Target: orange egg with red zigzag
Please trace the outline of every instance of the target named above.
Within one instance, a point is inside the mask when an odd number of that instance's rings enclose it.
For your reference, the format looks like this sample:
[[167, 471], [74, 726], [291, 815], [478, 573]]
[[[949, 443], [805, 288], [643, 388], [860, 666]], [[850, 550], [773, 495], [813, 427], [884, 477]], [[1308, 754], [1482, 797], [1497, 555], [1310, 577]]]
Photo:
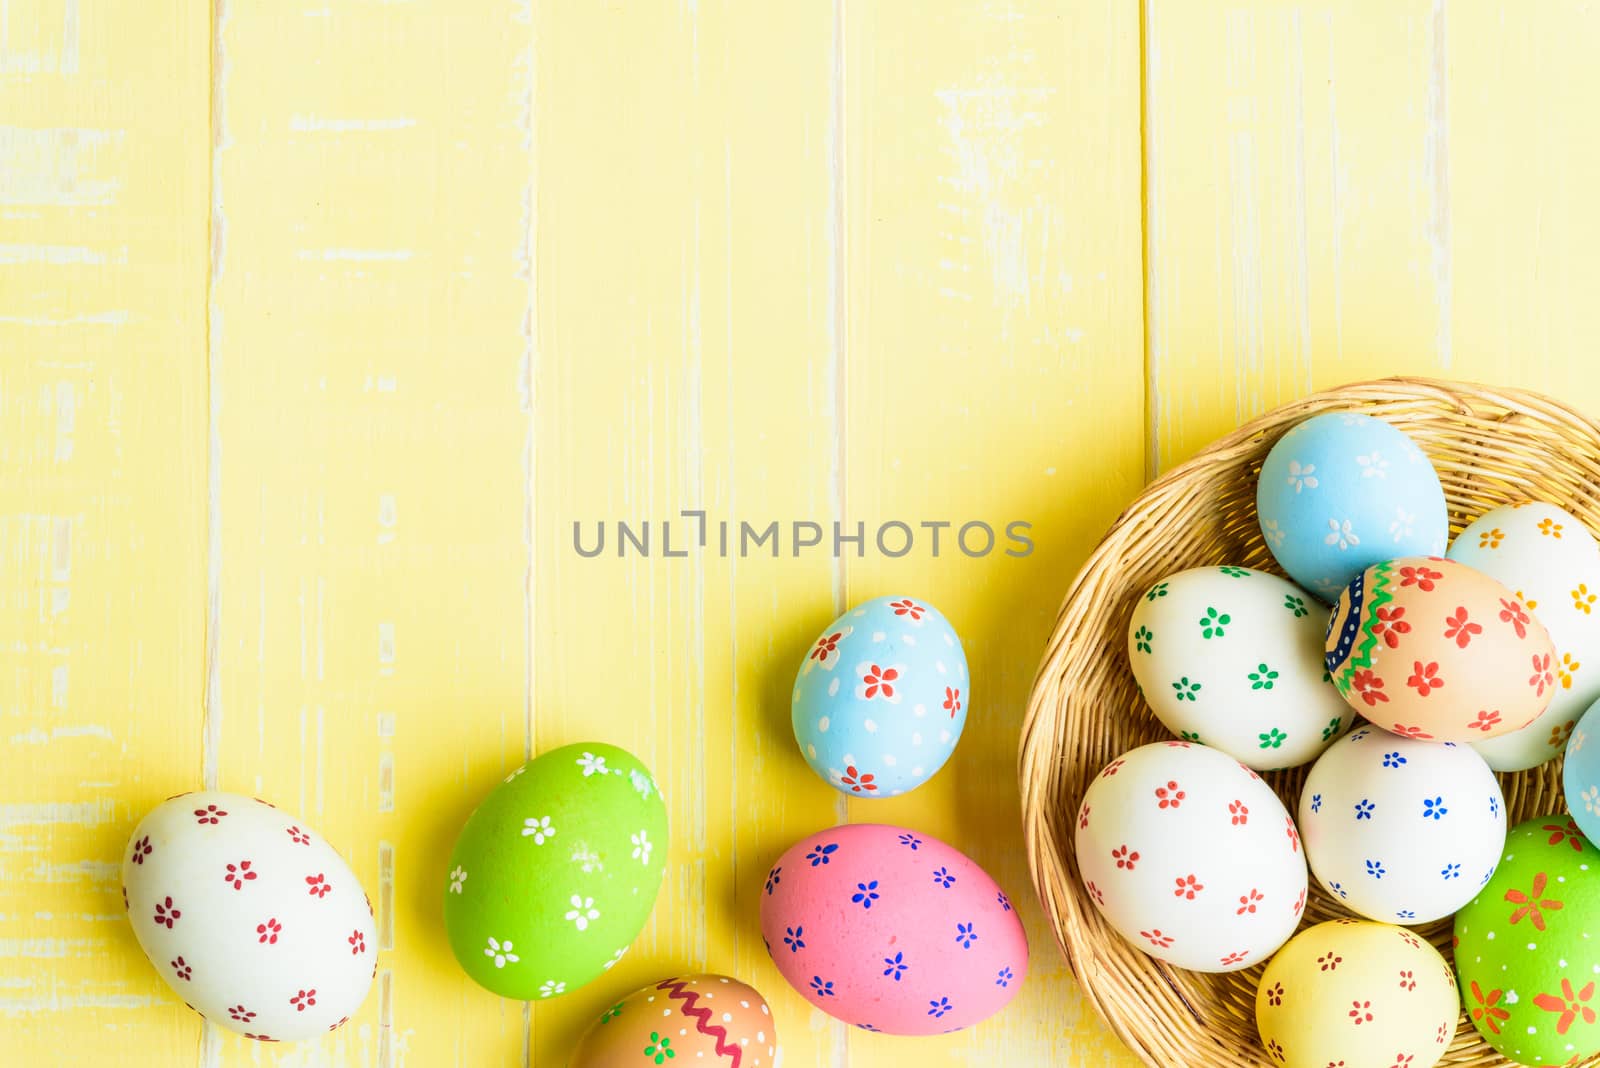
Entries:
[[773, 1018], [766, 1000], [750, 986], [729, 977], [712, 973], [669, 978], [636, 991], [603, 1012], [585, 1034], [571, 1060], [572, 1068], [633, 1068], [689, 1062], [722, 1068], [770, 1068], [775, 1062], [778, 1046]]

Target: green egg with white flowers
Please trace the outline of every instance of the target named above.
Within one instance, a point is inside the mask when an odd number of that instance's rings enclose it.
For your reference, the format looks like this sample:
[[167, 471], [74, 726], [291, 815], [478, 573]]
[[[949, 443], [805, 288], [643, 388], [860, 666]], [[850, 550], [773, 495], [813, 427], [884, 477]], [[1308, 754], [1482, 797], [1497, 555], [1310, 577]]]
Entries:
[[551, 750], [514, 770], [488, 794], [466, 822], [449, 860], [444, 889], [444, 919], [452, 951], [468, 976], [496, 995], [519, 1000], [546, 999], [568, 993], [598, 977], [620, 960], [649, 918], [665, 872], [668, 828], [665, 805], [651, 772], [628, 751], [603, 743], [580, 743]]

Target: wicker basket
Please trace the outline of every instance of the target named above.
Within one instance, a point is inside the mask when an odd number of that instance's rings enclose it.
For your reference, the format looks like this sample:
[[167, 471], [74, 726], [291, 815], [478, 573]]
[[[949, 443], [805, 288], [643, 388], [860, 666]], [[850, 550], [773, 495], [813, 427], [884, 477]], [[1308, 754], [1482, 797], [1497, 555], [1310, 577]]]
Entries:
[[[1118, 1037], [1150, 1065], [1174, 1068], [1269, 1066], [1254, 1024], [1254, 992], [1263, 966], [1221, 976], [1182, 971], [1148, 957], [1116, 934], [1093, 907], [1080, 880], [1073, 848], [1073, 817], [1092, 777], [1115, 756], [1140, 744], [1171, 737], [1139, 698], [1125, 657], [1126, 628], [1139, 593], [1168, 574], [1198, 565], [1235, 563], [1280, 573], [1258, 531], [1254, 494], [1261, 463], [1280, 434], [1321, 412], [1357, 407], [1403, 428], [1427, 453], [1438, 470], [1449, 505], [1453, 534], [1494, 505], [1532, 498], [1557, 503], [1600, 532], [1600, 424], [1545, 396], [1451, 382], [1396, 378], [1345, 387], [1292, 403], [1246, 425], [1156, 481], [1121, 515], [1077, 576], [1065, 599], [1031, 695], [1022, 734], [1019, 766], [1027, 851], [1036, 887], [1065, 954], [1088, 998]], [[1559, 760], [1528, 772], [1500, 776], [1513, 821], [1564, 809]], [[1443, 1065], [1509, 1064], [1489, 1048], [1464, 1018]], [[1293, 813], [1306, 768], [1269, 775], [1269, 780]], [[1349, 915], [1312, 882], [1309, 923]], [[1418, 929], [1448, 955], [1452, 922], [1446, 919]]]

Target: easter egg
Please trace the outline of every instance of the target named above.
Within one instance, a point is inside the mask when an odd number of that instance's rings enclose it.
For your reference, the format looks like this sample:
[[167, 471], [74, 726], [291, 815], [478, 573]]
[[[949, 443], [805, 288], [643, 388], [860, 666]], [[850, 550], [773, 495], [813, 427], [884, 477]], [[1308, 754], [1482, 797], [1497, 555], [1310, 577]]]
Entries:
[[1475, 742], [1523, 728], [1541, 714], [1558, 690], [1557, 657], [1548, 633], [1515, 594], [1490, 577], [1455, 561], [1434, 557], [1412, 557], [1383, 562], [1368, 569], [1341, 594], [1330, 619], [1326, 645], [1326, 665], [1343, 697], [1372, 723], [1394, 733], [1425, 740]]
[[1087, 789], [1077, 816], [1076, 855], [1081, 878], [1104, 918], [1128, 941], [1150, 955], [1183, 968], [1206, 972], [1237, 971], [1267, 958], [1295, 931], [1305, 904], [1307, 873], [1297, 829], [1279, 799], [1253, 771], [1218, 750], [1186, 742], [1165, 742], [1137, 747], [1105, 767]]
[[777, 1062], [777, 1032], [767, 1002], [755, 989], [733, 978], [714, 974], [695, 974], [667, 979], [638, 990], [605, 1010], [587, 1031], [570, 1059], [571, 1068], [636, 1068], [641, 1065], [684, 1063], [731, 1068], [769, 1068]]
[[831, 623], [813, 643], [798, 672], [792, 696], [792, 726], [803, 755], [811, 768], [834, 788], [854, 798], [896, 797], [924, 783], [946, 763], [960, 738], [971, 703], [967, 664], [960, 640], [947, 620], [926, 601], [898, 595], [866, 601]]
[[654, 780], [637, 758], [615, 746], [591, 742], [560, 747], [521, 765], [491, 791], [467, 820], [451, 855], [443, 882], [445, 928], [457, 961], [476, 982], [500, 996], [522, 1000], [551, 998], [574, 990], [614, 966], [647, 922], [663, 877], [668, 844], [665, 805]]
[[261, 1041], [296, 1041], [337, 1028], [359, 1009], [375, 975], [377, 947], [372, 911], [360, 883], [340, 855], [305, 822], [262, 801], [231, 793], [205, 791], [177, 795], [154, 808], [135, 828], [122, 864], [123, 895], [135, 936], [148, 959], [176, 994], [213, 1024]]
[[1554, 645], [1557, 686], [1546, 710], [1526, 726], [1503, 735], [1474, 744], [1497, 772], [1530, 769], [1560, 754], [1578, 718], [1600, 695], [1600, 547], [1579, 519], [1550, 504], [1526, 503], [1497, 507], [1470, 524], [1454, 542], [1447, 556], [1498, 580], [1545, 626]]
[[1438, 476], [1419, 448], [1402, 431], [1379, 419], [1354, 412], [1334, 412], [1313, 417], [1293, 427], [1272, 448], [1264, 462], [1257, 487], [1258, 519], [1268, 549], [1294, 582], [1331, 602], [1365, 568], [1394, 557], [1444, 553], [1449, 533], [1446, 504]]
[[1578, 1063], [1600, 1052], [1600, 881], [1600, 854], [1568, 817], [1552, 815], [1517, 824], [1508, 834], [1504, 854], [1495, 874], [1474, 900], [1460, 910], [1455, 917], [1455, 961], [1467, 1014], [1483, 1039], [1498, 1052], [1521, 1065], [1564, 1065]]
[[855, 824], [833, 828], [802, 838], [778, 858], [767, 877], [759, 911], [764, 942], [781, 975], [812, 1005], [835, 1018], [866, 1029], [904, 1035], [924, 1035], [964, 1029], [992, 1016], [1008, 1003], [1024, 980], [1029, 962], [1026, 936], [1010, 901], [989, 875], [961, 852], [929, 835], [896, 826]]
[[1310, 595], [1280, 577], [1238, 566], [1194, 568], [1171, 576], [1151, 587], [1136, 603], [1128, 629], [1128, 655], [1136, 679], [1154, 714], [1177, 736], [1207, 744], [1259, 770], [1295, 766], [1313, 759], [1354, 719], [1347, 704], [1326, 681], [1323, 650], [1325, 612]]
[[1256, 993], [1256, 1017], [1261, 1040], [1273, 1061], [1289, 1068], [1324, 1068], [1329, 1065], [1429, 1068], [1442, 1059], [1454, 1035], [1459, 1008], [1455, 978], [1440, 952], [1408, 930], [1391, 925], [1341, 918], [1319, 924], [1297, 934], [1266, 966]]
[[1600, 740], [1600, 701], [1599, 699], [1582, 715], [1565, 748], [1565, 761], [1563, 767], [1563, 786], [1567, 807], [1585, 835], [1592, 840], [1600, 835], [1600, 745], [1590, 740], [1592, 735]]
[[1416, 925], [1448, 915], [1469, 900], [1492, 872], [1501, 852], [1506, 832], [1505, 805], [1499, 783], [1483, 759], [1468, 745], [1417, 741], [1364, 726], [1337, 742], [1310, 770], [1299, 801], [1299, 823], [1310, 868], [1325, 888], [1352, 910], [1373, 919]]

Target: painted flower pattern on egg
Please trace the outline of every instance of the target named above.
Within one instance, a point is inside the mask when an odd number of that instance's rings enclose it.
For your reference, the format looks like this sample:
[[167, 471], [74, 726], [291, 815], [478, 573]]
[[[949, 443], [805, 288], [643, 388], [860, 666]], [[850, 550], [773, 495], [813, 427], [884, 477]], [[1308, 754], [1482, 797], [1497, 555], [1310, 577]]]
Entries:
[[1471, 747], [1400, 738], [1365, 724], [1334, 745], [1310, 770], [1299, 803], [1299, 820], [1311, 871], [1347, 907], [1371, 919], [1406, 925], [1424, 923], [1449, 915], [1471, 898], [1497, 862], [1506, 830], [1500, 785], [1484, 761]]
[[1595, 612], [1595, 591], [1600, 590], [1600, 546], [1578, 518], [1553, 505], [1541, 502], [1520, 502], [1491, 509], [1467, 527], [1450, 548], [1448, 556], [1497, 580], [1512, 593], [1515, 601], [1546, 628], [1557, 654], [1550, 667], [1555, 679], [1554, 694], [1544, 712], [1523, 728], [1473, 743], [1496, 771], [1518, 771], [1537, 766], [1559, 756], [1572, 725], [1600, 696], [1600, 613]]
[[447, 933], [458, 962], [475, 981], [494, 993], [523, 1000], [550, 999], [576, 990], [614, 966], [647, 919], [665, 871], [666, 806], [648, 770], [626, 750], [599, 743], [582, 743], [553, 750], [523, 765], [494, 788], [467, 821], [450, 857], [440, 862], [439, 875]]
[[1600, 868], [1600, 854], [1566, 816], [1554, 815], [1525, 821], [1510, 830], [1499, 867], [1477, 896], [1457, 913], [1454, 926], [1455, 950], [1469, 1019], [1489, 1046], [1520, 1064], [1562, 1064], [1583, 1062], [1600, 1052], [1599, 941], [1592, 922], [1600, 912], [1600, 888], [1593, 877]]
[[1218, 748], [1259, 771], [1296, 766], [1316, 758], [1353, 718], [1347, 705], [1324, 681], [1323, 624], [1305, 608], [1312, 595], [1277, 576], [1237, 566], [1195, 568], [1168, 576], [1137, 600], [1128, 626], [1128, 659], [1141, 692], [1155, 715], [1176, 736]]
[[1276, 1062], [1291, 1068], [1325, 1068], [1329, 1065], [1382, 1065], [1388, 1068], [1429, 1068], [1443, 1057], [1454, 1033], [1458, 1009], [1456, 986], [1450, 968], [1438, 950], [1403, 929], [1380, 923], [1344, 919], [1322, 923], [1297, 934], [1269, 963], [1257, 988], [1256, 1017], [1262, 1043]]
[[825, 628], [812, 645], [798, 671], [792, 695], [792, 725], [803, 756], [815, 772], [836, 789], [854, 798], [881, 798], [901, 795], [930, 778], [947, 762], [962, 733], [970, 707], [971, 688], [964, 651], [952, 626], [930, 603], [914, 597], [892, 596], [865, 601]]
[[136, 828], [123, 863], [123, 888], [130, 921], [143, 951], [181, 998], [214, 1024], [262, 1041], [296, 1041], [337, 1028], [359, 1009], [373, 979], [374, 918], [360, 885], [341, 857], [325, 841], [263, 801], [209, 790], [171, 798], [151, 811]]
[[1571, 816], [1586, 838], [1594, 841], [1600, 834], [1600, 745], [1592, 744], [1592, 737], [1600, 728], [1600, 700], [1596, 700], [1580, 719], [1565, 745], [1565, 762], [1563, 768], [1564, 793]]
[[1294, 426], [1273, 446], [1263, 464], [1257, 487], [1257, 510], [1264, 540], [1274, 557], [1296, 584], [1331, 602], [1361, 570], [1397, 556], [1444, 553], [1448, 532], [1446, 502], [1437, 474], [1416, 444], [1400, 429], [1380, 419], [1354, 411], [1325, 413]]
[[1075, 840], [1078, 868], [1103, 916], [1129, 942], [1153, 956], [1188, 969], [1209, 972], [1235, 971], [1267, 958], [1294, 932], [1304, 909], [1308, 874], [1296, 827], [1276, 795], [1252, 770], [1217, 749], [1182, 741], [1144, 745], [1125, 754], [1093, 780], [1083, 802]]
[[637, 991], [605, 1010], [583, 1036], [572, 1056], [572, 1068], [635, 1068], [640, 1065], [691, 1064], [732, 1068], [769, 1068], [777, 1062], [778, 1042], [774, 1018], [765, 999], [753, 987], [725, 975], [697, 974], [665, 979]]
[[761, 894], [761, 927], [770, 955], [787, 981], [819, 1010], [864, 1029], [907, 1035], [932, 1034], [969, 1027], [1003, 1008], [1025, 977], [1028, 961], [1026, 937], [1007, 897], [978, 865], [949, 845], [921, 833], [884, 825], [855, 824], [824, 831], [798, 841], [774, 863], [786, 876], [771, 894]]
[[1411, 557], [1378, 563], [1356, 578], [1337, 600], [1325, 642], [1325, 666], [1347, 703], [1375, 725], [1400, 736], [1429, 741], [1478, 743], [1525, 727], [1537, 719], [1554, 697], [1559, 658], [1546, 630], [1516, 593], [1487, 575], [1452, 560], [1436, 557]]

